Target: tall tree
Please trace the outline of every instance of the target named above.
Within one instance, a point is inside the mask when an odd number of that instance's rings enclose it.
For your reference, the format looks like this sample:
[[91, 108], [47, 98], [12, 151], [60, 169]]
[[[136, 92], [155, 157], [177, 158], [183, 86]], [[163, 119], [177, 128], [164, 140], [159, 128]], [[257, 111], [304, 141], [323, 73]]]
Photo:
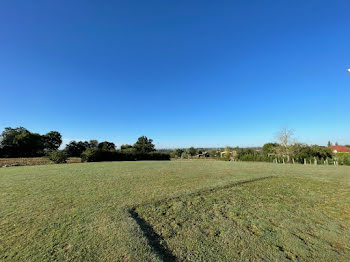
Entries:
[[155, 146], [152, 139], [149, 139], [145, 136], [140, 136], [137, 141], [134, 145], [133, 147], [134, 147], [136, 151], [144, 153], [148, 153], [154, 151], [155, 151]]
[[280, 145], [278, 148], [279, 153], [283, 156], [286, 156], [287, 158], [288, 163], [290, 159], [290, 145], [296, 142], [293, 141], [294, 131], [291, 129], [286, 128], [288, 127], [283, 127], [281, 131], [277, 133], [276, 138]]
[[45, 149], [49, 151], [53, 151], [58, 149], [62, 143], [62, 136], [59, 132], [55, 131], [51, 131], [43, 136], [45, 145]]

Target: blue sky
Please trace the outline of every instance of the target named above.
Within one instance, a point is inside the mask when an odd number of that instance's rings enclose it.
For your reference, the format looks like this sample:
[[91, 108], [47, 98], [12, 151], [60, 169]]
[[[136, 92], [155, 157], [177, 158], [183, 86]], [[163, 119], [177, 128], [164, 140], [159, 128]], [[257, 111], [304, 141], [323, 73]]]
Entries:
[[134, 143], [139, 136], [144, 135], [153, 138], [158, 148], [195, 146], [199, 147], [236, 146], [258, 146], [273, 140], [277, 131], [285, 126], [293, 128], [299, 141], [314, 144], [326, 144], [328, 140], [342, 144], [350, 144], [349, 100], [350, 96], [350, 74], [346, 72], [350, 65], [350, 4], [349, 0], [267, 1], [88, 1], [10, 1], [1, 1], [0, 14], [0, 128], [23, 126], [34, 132], [60, 131], [66, 141], [73, 139], [93, 139], [113, 141], [117, 144]]

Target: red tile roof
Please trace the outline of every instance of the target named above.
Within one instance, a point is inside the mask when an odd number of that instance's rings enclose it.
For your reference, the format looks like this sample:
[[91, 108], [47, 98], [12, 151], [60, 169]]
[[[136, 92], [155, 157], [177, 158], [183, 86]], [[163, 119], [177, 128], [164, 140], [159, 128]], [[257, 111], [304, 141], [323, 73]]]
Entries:
[[336, 150], [338, 152], [350, 152], [350, 148], [349, 148], [345, 146], [330, 146], [329, 148], [333, 149], [331, 150]]

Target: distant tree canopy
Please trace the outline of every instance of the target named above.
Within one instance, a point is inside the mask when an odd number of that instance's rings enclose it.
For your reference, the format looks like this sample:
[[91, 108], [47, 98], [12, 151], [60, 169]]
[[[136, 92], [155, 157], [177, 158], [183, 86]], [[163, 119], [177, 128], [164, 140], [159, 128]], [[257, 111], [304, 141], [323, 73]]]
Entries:
[[267, 155], [270, 154], [275, 154], [279, 145], [278, 143], [268, 143], [264, 144], [264, 145], [262, 149], [263, 153]]
[[133, 147], [133, 146], [128, 144], [125, 144], [121, 145], [121, 150], [123, 150], [132, 149]]
[[196, 155], [197, 151], [194, 147], [190, 147], [189, 149], [188, 147], [187, 153], [191, 156], [192, 156]]
[[89, 143], [89, 148], [98, 148], [98, 143], [99, 145], [98, 140], [90, 140]]
[[71, 142], [67, 144], [65, 148], [66, 154], [70, 157], [80, 157], [80, 156], [83, 152], [89, 148], [90, 148], [90, 146], [89, 142], [85, 141], [71, 141]]
[[53, 131], [50, 132], [45, 135], [41, 135], [37, 133], [33, 133], [29, 131], [23, 127], [12, 128], [7, 126], [1, 134], [0, 139], [0, 152], [2, 156], [7, 157], [27, 157], [42, 156], [45, 152], [49, 152], [57, 149], [61, 145], [62, 141], [60, 133]]
[[138, 152], [147, 153], [155, 151], [155, 146], [152, 139], [149, 139], [145, 136], [140, 136], [137, 141], [133, 146], [134, 149]]
[[180, 149], [176, 149], [174, 152], [175, 156], [177, 157], [181, 157], [184, 152], [184, 150]]
[[115, 150], [115, 144], [111, 142], [105, 141], [103, 142], [102, 142], [98, 144], [98, 148], [104, 150]]
[[97, 140], [83, 141], [72, 141], [65, 145], [64, 150], [58, 150], [62, 143], [62, 135], [56, 131], [51, 131], [43, 135], [37, 133], [33, 133], [23, 127], [12, 128], [7, 126], [0, 135], [0, 157], [28, 157], [49, 156], [55, 163], [64, 163], [68, 157], [81, 157], [82, 153], [86, 152], [85, 156], [90, 155], [113, 156], [113, 160], [121, 159], [138, 160], [136, 159], [152, 160], [160, 159], [158, 160], [168, 159], [169, 154], [160, 152], [156, 152], [155, 146], [152, 139], [149, 139], [145, 136], [140, 136], [133, 146], [127, 144], [121, 145], [121, 150], [116, 150], [116, 146], [113, 142], [105, 141], [99, 143]]

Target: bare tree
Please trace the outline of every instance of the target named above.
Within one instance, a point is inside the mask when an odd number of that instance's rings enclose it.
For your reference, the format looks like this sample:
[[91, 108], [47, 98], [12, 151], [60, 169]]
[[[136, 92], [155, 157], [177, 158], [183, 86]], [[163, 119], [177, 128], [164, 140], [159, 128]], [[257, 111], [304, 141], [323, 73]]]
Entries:
[[295, 140], [293, 138], [294, 134], [294, 130], [283, 127], [281, 131], [276, 134], [276, 138], [279, 143], [279, 145], [278, 150], [281, 155], [287, 157], [287, 162], [291, 161], [290, 160], [290, 146], [295, 143]]

